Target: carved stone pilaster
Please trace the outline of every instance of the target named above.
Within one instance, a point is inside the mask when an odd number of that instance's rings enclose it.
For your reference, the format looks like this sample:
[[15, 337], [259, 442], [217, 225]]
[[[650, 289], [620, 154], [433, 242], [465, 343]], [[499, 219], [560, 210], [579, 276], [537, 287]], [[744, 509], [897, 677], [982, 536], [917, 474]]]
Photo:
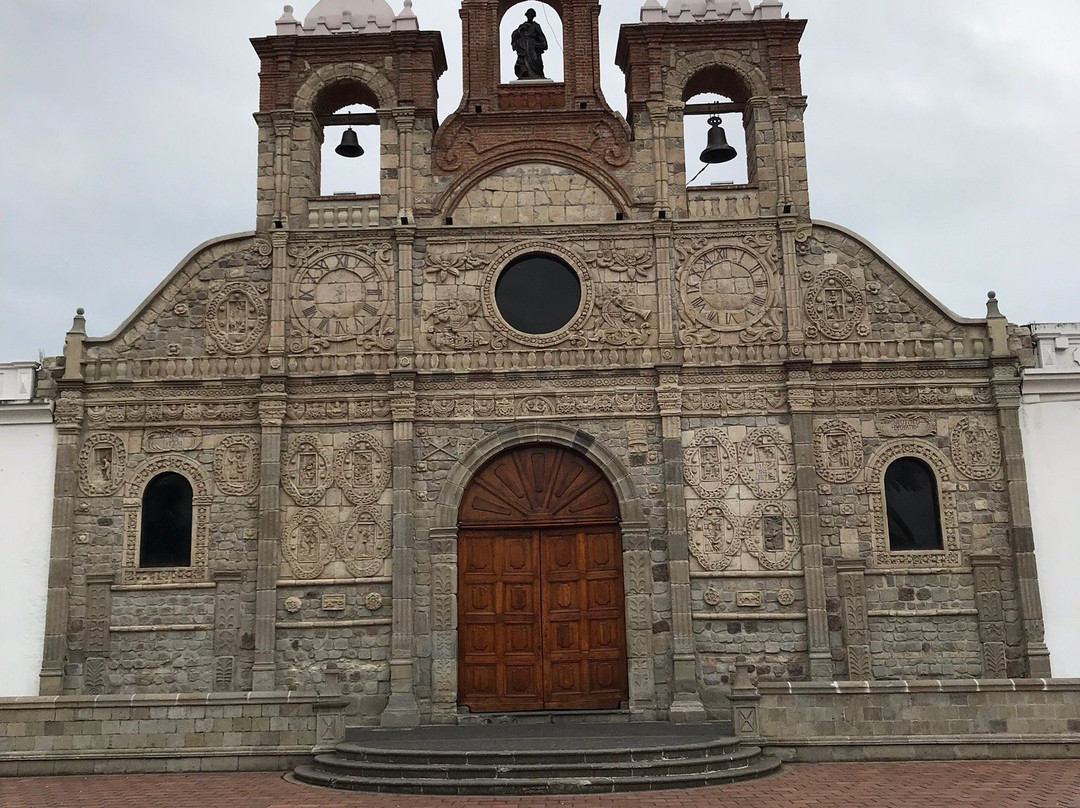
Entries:
[[239, 646], [239, 637], [241, 625], [241, 596], [242, 572], [217, 572], [213, 576], [216, 586], [214, 626], [214, 653], [215, 657], [214, 688], [216, 692], [231, 692], [237, 690], [236, 681], [236, 657]]
[[259, 402], [262, 436], [261, 455], [258, 552], [256, 588], [255, 651], [251, 689], [255, 691], [270, 691], [275, 689], [276, 604], [281, 530], [281, 466], [282, 432], [286, 408], [283, 382], [266, 381]]
[[736, 737], [745, 741], [751, 741], [761, 736], [758, 709], [761, 697], [749, 674], [749, 663], [739, 661], [735, 666], [735, 671], [729, 699], [732, 704], [732, 726]]
[[87, 576], [86, 634], [83, 693], [87, 695], [101, 695], [108, 692], [107, 673], [110, 641], [111, 589], [117, 579], [115, 573]]
[[1001, 577], [1002, 558], [996, 554], [976, 555], [971, 557], [980, 638], [983, 654], [983, 679], [1008, 679], [1005, 650], [1005, 619], [1001, 589], [1002, 582]]
[[846, 651], [850, 680], [869, 681], [873, 679], [873, 673], [869, 637], [868, 614], [865, 580], [865, 561], [861, 559], [847, 559], [836, 562], [842, 605], [842, 615], [843, 637]]
[[428, 535], [429, 549], [432, 567], [432, 590], [430, 622], [433, 652], [431, 677], [432, 683], [432, 722], [437, 723], [454, 723], [456, 719], [458, 686], [458, 645], [457, 624], [458, 606], [457, 602], [458, 568], [457, 564], [458, 530], [454, 528], [432, 528]]

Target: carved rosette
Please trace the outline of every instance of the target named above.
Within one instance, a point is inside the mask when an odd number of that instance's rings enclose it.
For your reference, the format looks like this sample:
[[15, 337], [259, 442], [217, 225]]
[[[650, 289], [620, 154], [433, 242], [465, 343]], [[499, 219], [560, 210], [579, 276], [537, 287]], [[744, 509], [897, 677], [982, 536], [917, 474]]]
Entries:
[[220, 491], [228, 495], [245, 496], [252, 494], [258, 488], [260, 476], [260, 445], [255, 437], [247, 435], [235, 435], [224, 438], [216, 449], [214, 456], [214, 473], [217, 486]]
[[391, 462], [387, 452], [373, 435], [360, 434], [352, 436], [336, 454], [334, 462], [334, 478], [351, 503], [358, 505], [366, 505], [376, 501], [386, 488], [390, 478]]
[[255, 348], [264, 334], [269, 321], [267, 304], [264, 299], [265, 291], [250, 283], [236, 282], [227, 284], [215, 292], [207, 305], [205, 325], [208, 333], [219, 350], [232, 355], [247, 354]]
[[282, 538], [282, 555], [298, 579], [311, 580], [319, 577], [334, 558], [334, 533], [327, 521], [317, 509], [306, 508], [294, 514], [285, 527]]
[[375, 508], [362, 506], [355, 509], [349, 519], [334, 539], [334, 546], [339, 557], [344, 563], [350, 575], [360, 578], [378, 575], [381, 571], [384, 560], [389, 557], [391, 546], [391, 529], [389, 523], [381, 518]]
[[87, 496], [98, 497], [113, 496], [123, 482], [127, 456], [124, 441], [117, 435], [109, 433], [96, 433], [88, 437], [84, 443], [79, 458], [78, 476], [80, 488]]
[[690, 548], [693, 555], [705, 570], [718, 571], [726, 569], [740, 549], [739, 520], [726, 504], [715, 502], [709, 502], [698, 508], [692, 515], [689, 521]]
[[957, 468], [964, 476], [974, 480], [990, 480], [999, 473], [1001, 464], [1001, 447], [997, 434], [975, 418], [965, 418], [953, 427], [951, 433], [951, 451], [953, 461]]
[[761, 428], [752, 432], [740, 446], [740, 457], [739, 474], [743, 482], [760, 499], [772, 500], [781, 498], [793, 486], [795, 479], [794, 456], [791, 446], [780, 432], [773, 428]]
[[804, 302], [804, 308], [809, 320], [818, 330], [821, 335], [829, 339], [838, 340], [848, 339], [861, 322], [866, 311], [865, 297], [848, 274], [837, 269], [827, 269], [819, 274], [807, 292]]
[[738, 476], [738, 456], [734, 445], [722, 430], [714, 428], [706, 428], [697, 431], [694, 443], [684, 451], [684, 479], [704, 499], [722, 498]]
[[818, 475], [827, 482], [844, 483], [854, 480], [859, 474], [863, 465], [863, 443], [860, 431], [845, 420], [831, 420], [821, 425], [816, 429], [814, 438], [815, 460]]
[[744, 522], [741, 539], [749, 554], [759, 562], [762, 567], [768, 570], [788, 570], [802, 547], [796, 517], [792, 509], [785, 503], [759, 503]]
[[282, 465], [282, 484], [286, 491], [296, 504], [303, 506], [314, 506], [323, 498], [331, 482], [331, 466], [317, 436], [308, 434], [295, 436], [290, 442], [290, 448]]

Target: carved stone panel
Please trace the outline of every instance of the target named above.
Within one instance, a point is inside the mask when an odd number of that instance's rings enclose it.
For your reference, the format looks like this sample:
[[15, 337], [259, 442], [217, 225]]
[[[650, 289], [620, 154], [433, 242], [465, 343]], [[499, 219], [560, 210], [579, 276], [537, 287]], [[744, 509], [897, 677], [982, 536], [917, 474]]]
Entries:
[[837, 269], [825, 269], [813, 282], [807, 292], [804, 302], [804, 308], [809, 321], [822, 337], [834, 340], [844, 340], [849, 338], [860, 323], [866, 310], [864, 294], [857, 287], [849, 275]]
[[324, 496], [331, 481], [331, 466], [317, 436], [308, 434], [293, 437], [290, 441], [290, 448], [282, 465], [282, 482], [286, 491], [299, 506], [315, 506]]
[[334, 558], [335, 533], [318, 509], [306, 508], [295, 513], [285, 526], [282, 538], [282, 555], [298, 579], [307, 580], [318, 578]]
[[742, 540], [748, 553], [758, 561], [764, 569], [777, 570], [789, 569], [801, 548], [797, 519], [791, 507], [786, 503], [769, 503], [758, 504], [743, 524]]
[[359, 434], [351, 437], [337, 453], [334, 462], [334, 477], [346, 496], [353, 504], [364, 505], [375, 502], [386, 488], [390, 477], [391, 463], [387, 452], [372, 434]]
[[726, 504], [715, 502], [709, 502], [698, 508], [691, 516], [689, 522], [690, 549], [694, 556], [704, 569], [713, 571], [724, 570], [729, 566], [740, 547], [739, 527], [740, 521]]
[[953, 461], [960, 472], [968, 478], [978, 480], [987, 480], [996, 476], [1000, 470], [1001, 462], [1001, 445], [997, 434], [976, 418], [965, 418], [951, 429], [951, 448]]
[[123, 440], [119, 436], [109, 433], [96, 433], [89, 436], [84, 443], [80, 453], [78, 478], [82, 492], [88, 496], [101, 497], [114, 495], [123, 481], [127, 455]]
[[889, 413], [878, 416], [876, 420], [877, 432], [884, 437], [928, 437], [937, 433], [933, 420], [928, 416], [917, 413]]
[[815, 450], [815, 462], [819, 476], [829, 482], [838, 483], [849, 482], [857, 477], [863, 466], [863, 445], [860, 431], [845, 420], [831, 420], [819, 426], [815, 432], [814, 446]]
[[775, 319], [778, 294], [778, 280], [763, 258], [742, 246], [709, 244], [695, 252], [683, 251], [685, 260], [678, 277], [681, 309], [685, 326], [683, 337], [686, 344], [715, 344], [722, 333], [737, 333], [745, 341], [779, 338], [783, 333]]
[[202, 436], [200, 431], [196, 429], [149, 430], [144, 436], [143, 445], [146, 453], [162, 453], [192, 451], [200, 448], [202, 441]]
[[742, 480], [759, 499], [779, 499], [793, 486], [795, 479], [794, 456], [791, 446], [778, 430], [771, 428], [761, 428], [752, 432], [740, 446], [740, 460], [739, 473]]
[[260, 465], [260, 445], [255, 437], [247, 435], [232, 435], [222, 440], [214, 452], [214, 471], [217, 487], [225, 494], [237, 496], [246, 496], [252, 494], [259, 485]]
[[333, 539], [334, 547], [350, 574], [356, 577], [369, 577], [379, 574], [382, 568], [383, 562], [389, 555], [391, 547], [391, 529], [389, 523], [381, 518], [374, 508], [362, 506], [354, 510], [349, 520]]
[[706, 428], [697, 431], [694, 443], [684, 451], [684, 478], [703, 499], [722, 498], [739, 474], [737, 451], [722, 429]]
[[206, 328], [215, 348], [229, 354], [235, 355], [249, 353], [256, 347], [266, 330], [269, 318], [267, 305], [264, 299], [265, 291], [261, 291], [252, 284], [244, 282], [228, 283], [214, 293], [207, 305]]

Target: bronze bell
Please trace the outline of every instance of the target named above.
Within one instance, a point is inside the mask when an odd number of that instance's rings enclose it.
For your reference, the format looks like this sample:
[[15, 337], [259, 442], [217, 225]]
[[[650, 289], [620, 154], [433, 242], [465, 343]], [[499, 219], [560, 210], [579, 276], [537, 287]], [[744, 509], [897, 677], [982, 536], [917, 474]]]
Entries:
[[725, 130], [721, 126], [721, 117], [715, 116], [707, 119], [711, 127], [708, 136], [708, 143], [700, 157], [701, 162], [708, 164], [717, 164], [729, 162], [737, 157], [738, 151], [727, 142]]
[[364, 150], [359, 144], [356, 132], [350, 127], [343, 135], [340, 145], [335, 150], [337, 154], [347, 158], [358, 158], [364, 154]]

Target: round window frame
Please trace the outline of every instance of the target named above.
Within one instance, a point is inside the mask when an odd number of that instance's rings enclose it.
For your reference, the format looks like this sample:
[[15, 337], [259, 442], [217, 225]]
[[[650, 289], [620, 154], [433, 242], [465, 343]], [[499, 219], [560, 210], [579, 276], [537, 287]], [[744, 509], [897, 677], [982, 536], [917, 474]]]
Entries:
[[[593, 308], [595, 297], [594, 283], [580, 255], [548, 242], [531, 242], [518, 245], [500, 254], [489, 267], [484, 278], [482, 288], [482, 299], [486, 318], [495, 329], [514, 342], [530, 347], [543, 348], [558, 345], [580, 330]], [[499, 309], [495, 294], [497, 283], [502, 275], [511, 265], [529, 257], [547, 257], [555, 259], [566, 265], [578, 278], [581, 290], [577, 311], [563, 327], [550, 333], [536, 335], [517, 330], [507, 322]]]

